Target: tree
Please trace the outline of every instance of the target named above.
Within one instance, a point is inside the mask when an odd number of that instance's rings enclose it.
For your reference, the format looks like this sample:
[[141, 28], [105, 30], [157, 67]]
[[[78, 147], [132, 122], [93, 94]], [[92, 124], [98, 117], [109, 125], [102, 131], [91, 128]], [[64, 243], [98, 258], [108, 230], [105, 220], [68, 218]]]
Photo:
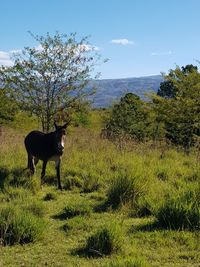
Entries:
[[191, 67], [193, 65], [188, 65], [185, 67], [180, 68], [177, 66], [175, 70], [171, 70], [168, 76], [166, 76], [168, 80], [173, 86], [176, 92], [175, 97], [165, 97], [153, 96], [153, 107], [161, 121], [164, 121], [165, 125], [166, 133], [166, 138], [170, 140], [173, 144], [177, 145], [182, 146], [187, 153], [189, 152], [190, 148], [195, 142], [195, 137], [200, 134], [200, 74], [195, 66]]
[[148, 115], [144, 107], [144, 102], [136, 95], [128, 92], [125, 96], [120, 99], [120, 102], [114, 105], [111, 111], [111, 115], [109, 119], [103, 132], [109, 137], [116, 138], [124, 136], [128, 136], [134, 139], [141, 141], [148, 135]]
[[[175, 97], [177, 92], [175, 87], [174, 84], [173, 80], [175, 80], [178, 78], [174, 72], [174, 70], [170, 70], [169, 74], [164, 76], [164, 81], [160, 83], [160, 87], [158, 90], [157, 95], [166, 98], [173, 98]], [[194, 72], [198, 72], [198, 70], [197, 66], [191, 65], [193, 64], [189, 64], [184, 67], [183, 65], [181, 68], [181, 70], [178, 66], [177, 68], [179, 68], [181, 72], [185, 75], [189, 75], [189, 74]]]
[[63, 111], [71, 107], [77, 100], [79, 101], [92, 94], [93, 90], [86, 90], [85, 87], [91, 77], [91, 74], [94, 69], [95, 64], [99, 62], [100, 57], [97, 53], [95, 48], [90, 45], [87, 37], [77, 41], [76, 34], [64, 35], [57, 33], [52, 37], [48, 32], [45, 36], [35, 36], [31, 34], [36, 41], [39, 42], [39, 46], [36, 48], [25, 47], [23, 51], [15, 55], [14, 60], [14, 65], [11, 67], [0, 67], [0, 82], [2, 82], [4, 86], [12, 89], [16, 99], [22, 108], [36, 115], [40, 120], [42, 125], [43, 131], [48, 132], [52, 124], [57, 111]]

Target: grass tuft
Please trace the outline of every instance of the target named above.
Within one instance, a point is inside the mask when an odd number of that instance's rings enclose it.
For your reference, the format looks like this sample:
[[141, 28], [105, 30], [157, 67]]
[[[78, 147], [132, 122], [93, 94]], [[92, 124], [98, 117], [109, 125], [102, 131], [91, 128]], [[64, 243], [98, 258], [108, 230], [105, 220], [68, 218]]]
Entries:
[[95, 233], [88, 238], [87, 241], [85, 249], [87, 255], [92, 256], [103, 256], [118, 252], [122, 250], [123, 242], [123, 233], [121, 228], [122, 227], [117, 224], [112, 224], [109, 226], [105, 226], [101, 228]]
[[111, 185], [108, 190], [107, 197], [107, 202], [115, 209], [125, 204], [130, 203], [134, 205], [137, 201], [139, 197], [142, 193], [142, 188], [139, 182], [139, 177], [130, 175], [125, 172], [119, 175], [114, 179], [113, 180]]
[[41, 238], [44, 231], [46, 225], [43, 220], [35, 216], [29, 212], [21, 210], [19, 207], [15, 206], [16, 207], [7, 206], [0, 211], [0, 239], [2, 244], [5, 245], [23, 244], [28, 243], [34, 242], [40, 239]]
[[164, 203], [160, 207], [157, 212], [156, 215], [158, 221], [158, 225], [165, 228], [181, 230], [187, 229], [192, 230], [199, 230], [200, 228], [200, 191], [192, 189], [192, 191], [189, 187], [187, 191], [183, 191], [177, 192], [176, 196], [175, 194], [166, 199]]

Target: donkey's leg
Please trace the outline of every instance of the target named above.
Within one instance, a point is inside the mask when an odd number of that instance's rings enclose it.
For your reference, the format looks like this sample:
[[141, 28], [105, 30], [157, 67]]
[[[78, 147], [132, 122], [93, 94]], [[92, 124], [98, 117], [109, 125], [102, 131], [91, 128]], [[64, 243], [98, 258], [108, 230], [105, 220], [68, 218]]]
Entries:
[[47, 162], [48, 161], [44, 160], [43, 163], [41, 177], [41, 183], [42, 185], [42, 180], [45, 175]]
[[34, 165], [36, 166], [39, 161], [39, 159], [35, 157], [34, 158]]
[[59, 158], [56, 162], [56, 170], [58, 182], [58, 189], [62, 190], [62, 188], [60, 178], [60, 164], [61, 160]]
[[33, 157], [29, 152], [28, 155], [28, 169], [30, 169], [31, 173], [34, 174], [35, 170], [34, 161]]

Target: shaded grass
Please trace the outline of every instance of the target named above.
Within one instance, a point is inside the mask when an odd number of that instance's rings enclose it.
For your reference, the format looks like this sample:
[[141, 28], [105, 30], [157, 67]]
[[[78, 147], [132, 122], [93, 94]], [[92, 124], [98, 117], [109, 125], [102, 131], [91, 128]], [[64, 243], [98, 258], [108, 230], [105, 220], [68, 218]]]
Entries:
[[67, 203], [61, 212], [53, 217], [53, 218], [57, 219], [64, 220], [77, 216], [81, 216], [88, 215], [90, 214], [92, 209], [91, 208], [87, 203]]

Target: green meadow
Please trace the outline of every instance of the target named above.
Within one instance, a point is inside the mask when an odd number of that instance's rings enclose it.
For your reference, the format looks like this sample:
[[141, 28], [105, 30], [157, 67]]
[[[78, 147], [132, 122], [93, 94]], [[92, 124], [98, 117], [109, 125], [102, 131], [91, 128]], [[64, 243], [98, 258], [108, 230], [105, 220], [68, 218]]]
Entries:
[[200, 266], [200, 174], [199, 155], [195, 150], [188, 155], [171, 147], [150, 143], [141, 143], [128, 142], [120, 145], [101, 138], [98, 123], [86, 128], [70, 128], [67, 134], [64, 154], [62, 160], [61, 169], [62, 191], [57, 190], [57, 183], [54, 162], [48, 163], [45, 177], [41, 185], [40, 176], [42, 164], [38, 162], [36, 174], [32, 177], [25, 168], [27, 164], [27, 157], [23, 142], [26, 134], [38, 124], [25, 125], [18, 117], [19, 121], [15, 122], [14, 129], [10, 127], [4, 128], [0, 138], [0, 266], [4, 267], [33, 266], [94, 266], [131, 267], [160, 266], [195, 267]]

